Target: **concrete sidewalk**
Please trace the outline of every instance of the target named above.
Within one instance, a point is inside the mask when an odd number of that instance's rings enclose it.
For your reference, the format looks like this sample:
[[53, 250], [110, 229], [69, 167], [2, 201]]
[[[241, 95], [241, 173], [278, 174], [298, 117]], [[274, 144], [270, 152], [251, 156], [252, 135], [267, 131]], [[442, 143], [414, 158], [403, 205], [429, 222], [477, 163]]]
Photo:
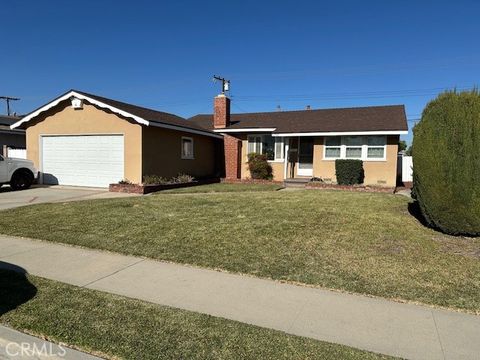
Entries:
[[99, 360], [100, 358], [71, 349], [65, 346], [55, 344], [17, 331], [0, 325], [0, 359], [18, 360], [47, 359], [53, 360], [56, 359], [83, 360]]
[[45, 242], [4, 236], [0, 236], [0, 266], [8, 267], [10, 263], [22, 267], [32, 274], [80, 286], [194, 311], [283, 331], [292, 334], [346, 345], [375, 352], [412, 359], [478, 359], [480, 355], [480, 317], [472, 315], [410, 304], [404, 304], [386, 300], [280, 283], [272, 281], [167, 263], [99, 251], [83, 249]]

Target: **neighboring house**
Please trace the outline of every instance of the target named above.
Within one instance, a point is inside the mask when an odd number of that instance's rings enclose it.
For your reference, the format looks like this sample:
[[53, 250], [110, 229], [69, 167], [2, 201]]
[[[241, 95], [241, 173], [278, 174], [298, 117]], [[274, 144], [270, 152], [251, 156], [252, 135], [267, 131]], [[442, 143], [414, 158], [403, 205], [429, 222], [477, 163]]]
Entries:
[[224, 162], [217, 161], [217, 155], [223, 151], [222, 136], [175, 115], [120, 102], [75, 90], [71, 90], [22, 118], [12, 125], [12, 129], [26, 129], [27, 158], [33, 161], [40, 173], [39, 180], [44, 183], [53, 184], [105, 187], [126, 178], [133, 183], [141, 183], [145, 175], [158, 175], [168, 178], [184, 173], [197, 177], [209, 177], [220, 174]]
[[26, 144], [25, 135], [25, 131], [21, 129], [11, 129], [10, 126], [19, 121], [21, 118], [16, 116], [12, 116], [0, 115], [0, 154], [4, 155], [5, 157], [8, 156], [8, 148], [14, 148], [25, 149]]
[[274, 180], [280, 181], [291, 178], [306, 178], [318, 177], [327, 182], [335, 182], [335, 159], [359, 159], [363, 161], [365, 176], [364, 184], [392, 187], [396, 185], [398, 144], [400, 135], [408, 132], [405, 110], [403, 105], [292, 111], [234, 114], [230, 115], [230, 99], [222, 94], [214, 99], [214, 115], [198, 115], [188, 120], [220, 134], [224, 134], [225, 164], [226, 177], [232, 179], [245, 179], [250, 177], [247, 162], [247, 154], [253, 152], [266, 154], [273, 168]]

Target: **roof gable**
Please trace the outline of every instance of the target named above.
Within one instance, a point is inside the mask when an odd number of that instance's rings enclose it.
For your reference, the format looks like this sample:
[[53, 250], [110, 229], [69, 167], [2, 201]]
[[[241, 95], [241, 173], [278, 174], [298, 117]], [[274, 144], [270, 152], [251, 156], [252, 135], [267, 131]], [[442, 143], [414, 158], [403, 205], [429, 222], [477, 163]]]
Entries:
[[11, 125], [12, 129], [19, 127], [27, 123], [44, 112], [73, 97], [81, 99], [99, 107], [110, 111], [121, 116], [132, 119], [138, 123], [145, 126], [152, 126], [163, 127], [175, 130], [197, 133], [208, 136], [219, 137], [219, 135], [213, 134], [211, 131], [178, 116], [168, 113], [142, 107], [114, 100], [75, 90], [71, 90], [66, 93], [58, 97], [50, 102], [28, 114], [18, 121]]

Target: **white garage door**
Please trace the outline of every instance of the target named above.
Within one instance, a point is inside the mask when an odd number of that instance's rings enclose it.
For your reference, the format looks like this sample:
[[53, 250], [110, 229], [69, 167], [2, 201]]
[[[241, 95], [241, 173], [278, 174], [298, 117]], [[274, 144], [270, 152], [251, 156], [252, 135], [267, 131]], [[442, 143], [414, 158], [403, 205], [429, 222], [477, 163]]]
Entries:
[[115, 183], [124, 178], [124, 139], [123, 135], [85, 135], [80, 136], [42, 136], [42, 163], [43, 183], [50, 184], [102, 187], [107, 187], [111, 183]]

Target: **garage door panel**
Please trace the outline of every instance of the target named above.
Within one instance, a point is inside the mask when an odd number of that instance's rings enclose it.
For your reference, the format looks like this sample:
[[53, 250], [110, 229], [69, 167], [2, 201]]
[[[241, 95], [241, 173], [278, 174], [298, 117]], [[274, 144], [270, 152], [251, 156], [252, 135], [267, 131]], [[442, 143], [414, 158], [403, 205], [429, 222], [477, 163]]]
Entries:
[[42, 165], [43, 179], [44, 183], [52, 184], [107, 187], [109, 183], [114, 183], [124, 178], [124, 139], [123, 135], [85, 135], [81, 136], [42, 136]]

